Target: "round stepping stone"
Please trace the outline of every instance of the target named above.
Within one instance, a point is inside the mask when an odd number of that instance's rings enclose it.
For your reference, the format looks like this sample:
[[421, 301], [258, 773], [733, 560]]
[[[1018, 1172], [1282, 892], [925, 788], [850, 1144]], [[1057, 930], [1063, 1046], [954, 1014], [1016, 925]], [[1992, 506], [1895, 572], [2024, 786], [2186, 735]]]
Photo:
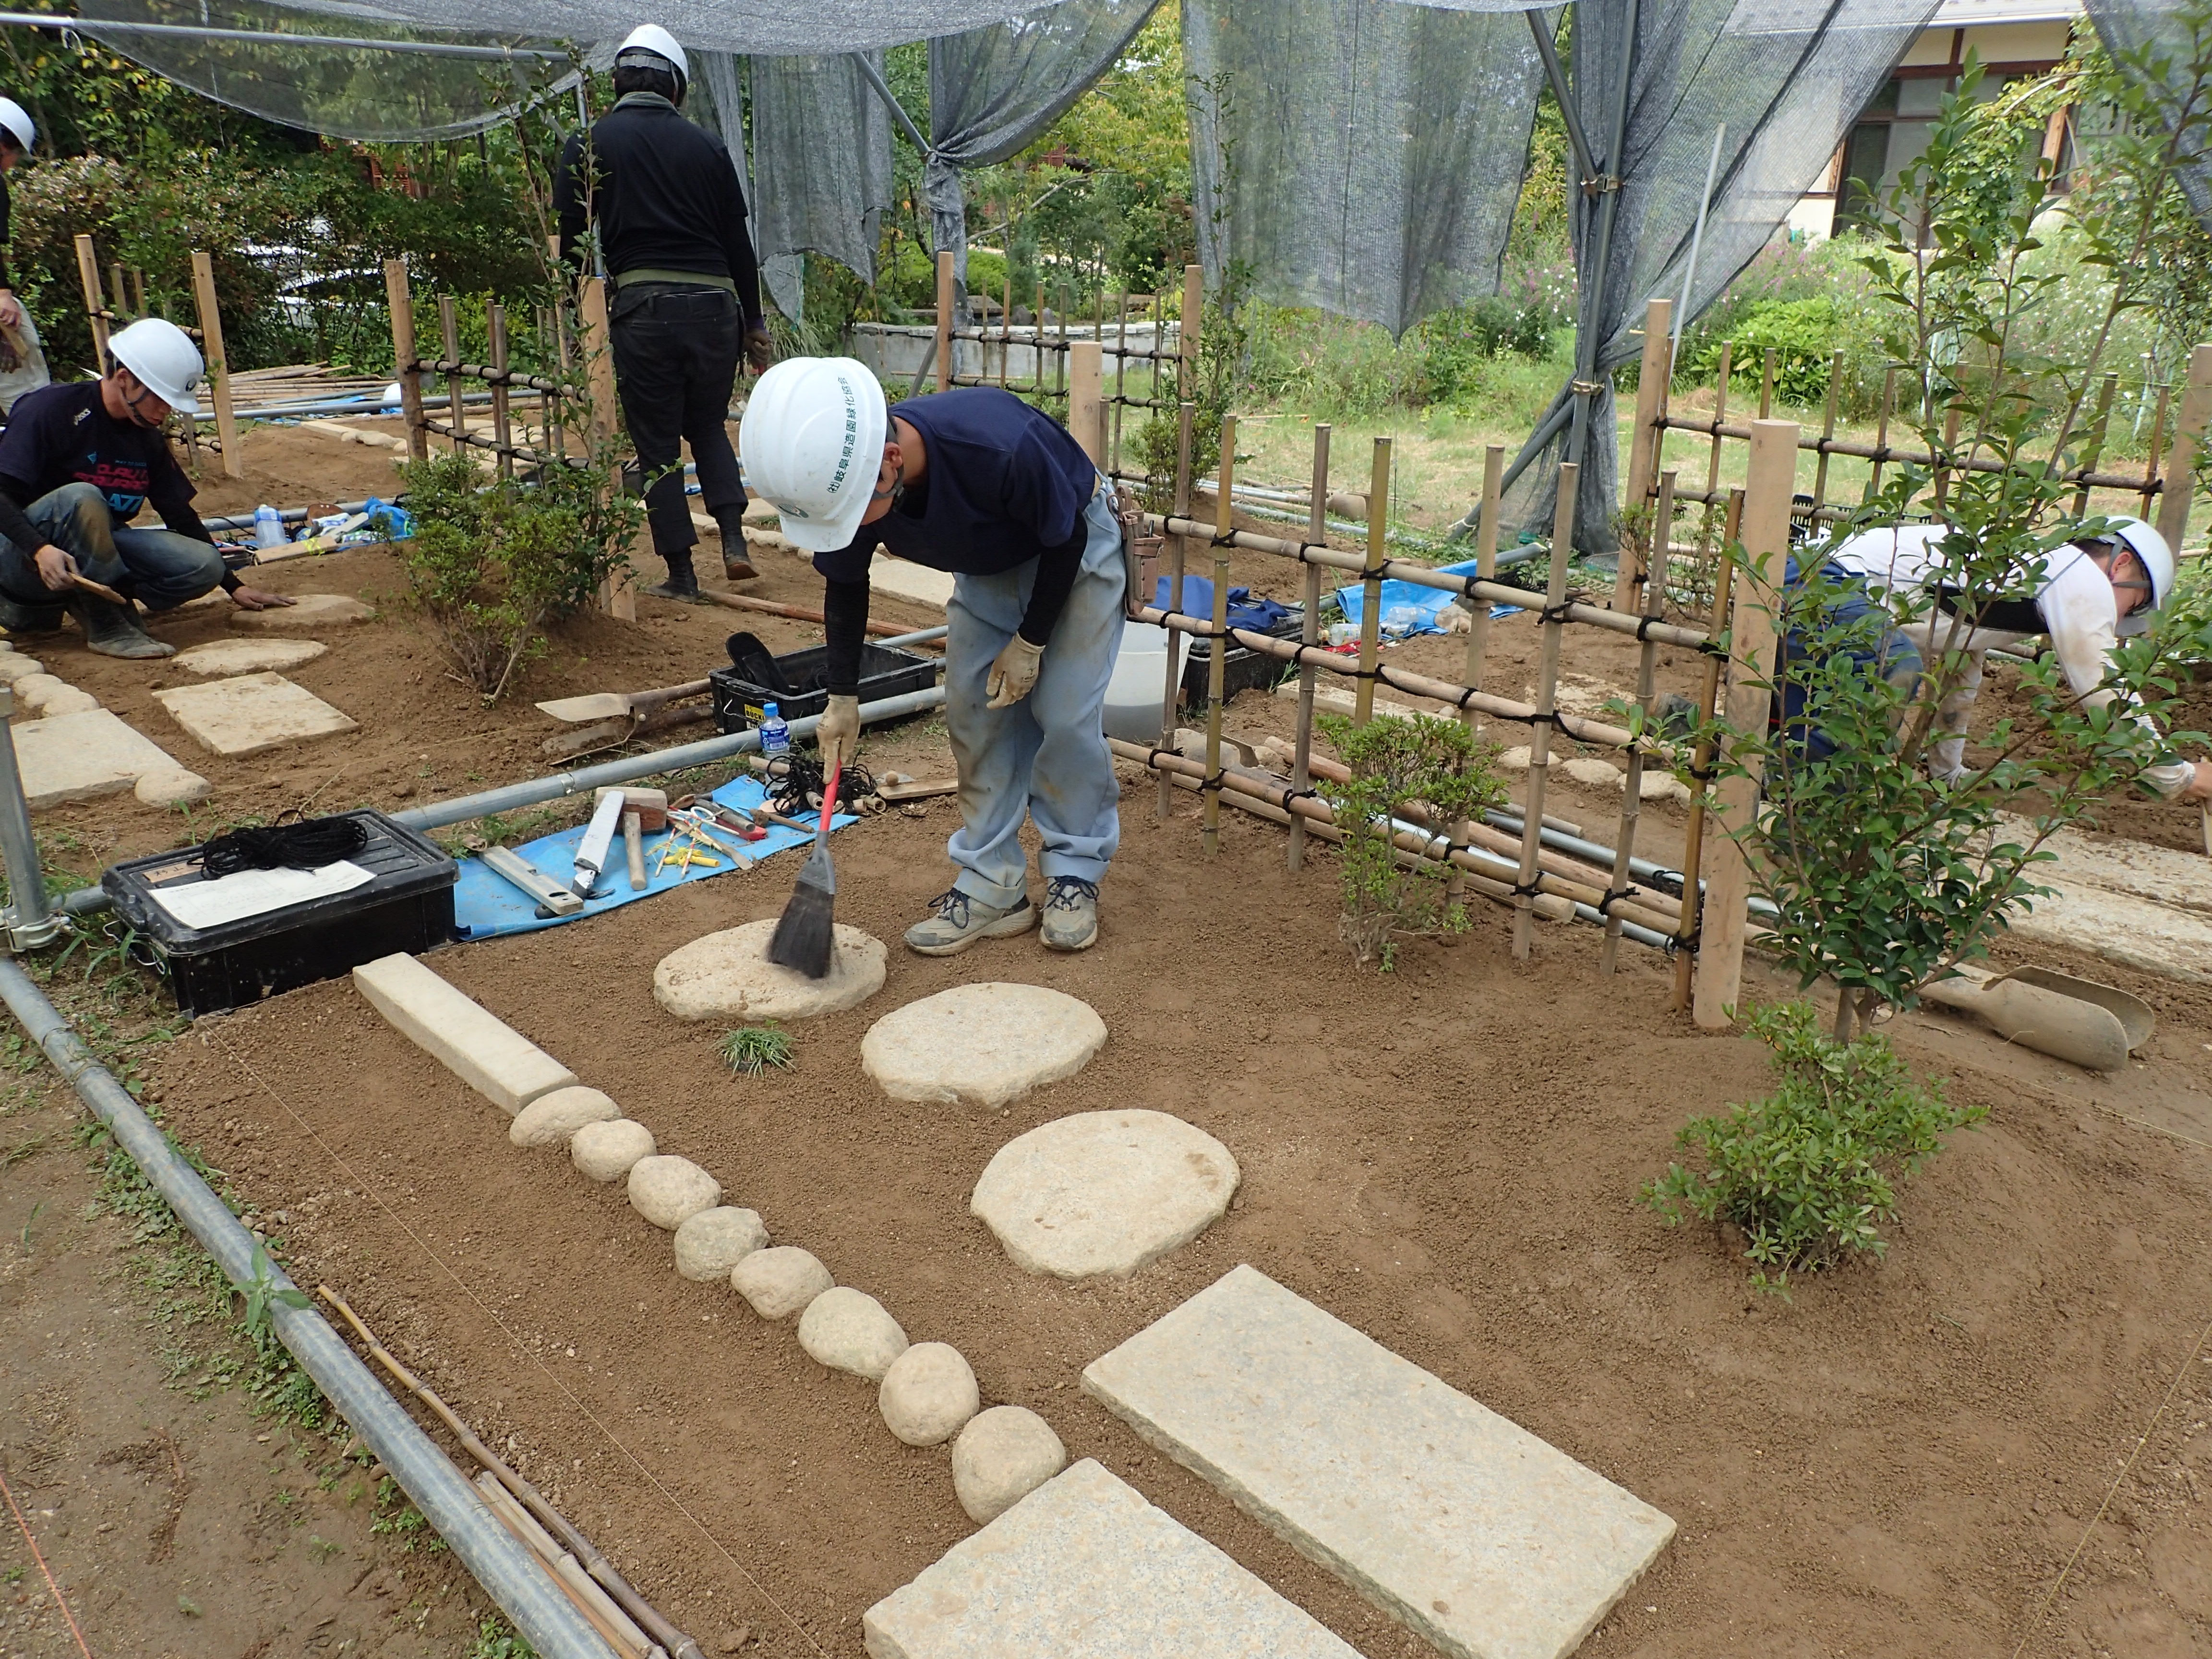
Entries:
[[1568, 779], [1589, 787], [1621, 792], [1625, 786], [1625, 774], [1611, 763], [1600, 757], [1585, 756], [1571, 758], [1560, 763], [1560, 769]]
[[0, 658], [0, 683], [13, 684], [21, 679], [46, 672], [43, 661], [34, 658], [14, 653]]
[[254, 611], [233, 606], [228, 617], [229, 627], [253, 632], [311, 632], [321, 628], [342, 626], [367, 621], [375, 614], [371, 607], [349, 596], [325, 593], [295, 594], [295, 605]]
[[809, 1304], [800, 1319], [798, 1334], [801, 1347], [821, 1364], [878, 1382], [908, 1346], [904, 1332], [875, 1298], [850, 1287], [834, 1287], [822, 1292]]
[[758, 1214], [750, 1209], [718, 1206], [698, 1212], [684, 1219], [676, 1229], [673, 1244], [676, 1265], [680, 1276], [700, 1283], [727, 1279], [739, 1262], [767, 1244], [768, 1233]]
[[311, 640], [244, 639], [218, 641], [183, 650], [173, 660], [173, 667], [200, 676], [225, 676], [270, 671], [280, 672], [297, 667], [327, 653], [327, 645]]
[[651, 1155], [640, 1158], [629, 1170], [627, 1191], [631, 1206], [653, 1225], [672, 1232], [688, 1218], [719, 1205], [722, 1189], [714, 1177], [687, 1158], [671, 1155]]
[[972, 1368], [957, 1349], [939, 1341], [910, 1346], [892, 1362], [882, 1381], [878, 1399], [879, 1412], [895, 1436], [908, 1446], [935, 1446], [953, 1437], [976, 1413], [980, 1404], [979, 1389]]
[[165, 807], [199, 802], [210, 793], [210, 785], [204, 777], [181, 769], [159, 770], [141, 775], [132, 790], [137, 800], [150, 806]]
[[52, 674], [38, 673], [18, 678], [12, 684], [17, 705], [41, 717], [87, 711], [99, 706], [95, 699]]
[[1121, 1277], [1188, 1242], [1224, 1213], [1241, 1178], [1237, 1164], [1224, 1146], [1206, 1133], [1163, 1112], [1133, 1109], [1077, 1114], [1040, 1126], [1002, 1146], [988, 1164], [972, 1194], [970, 1211], [988, 1224], [1012, 1261], [1030, 1272], [1073, 1280], [1102, 1274]]
[[763, 1319], [780, 1320], [804, 1311], [815, 1300], [832, 1288], [834, 1281], [826, 1268], [810, 1252], [792, 1245], [763, 1248], [743, 1257], [731, 1271], [731, 1285]]
[[575, 1131], [569, 1143], [572, 1163], [586, 1178], [604, 1183], [623, 1177], [641, 1159], [653, 1154], [656, 1144], [649, 1130], [634, 1121], [620, 1119], [587, 1123]]
[[1048, 1424], [1036, 1413], [1020, 1407], [1001, 1405], [979, 1413], [968, 1423], [954, 1446], [951, 1460], [956, 1494], [965, 1513], [979, 1525], [987, 1524], [1059, 1473], [1067, 1461], [1064, 1446]]
[[864, 1069], [891, 1098], [917, 1102], [966, 1102], [994, 1108], [1022, 1097], [1038, 1085], [1072, 1076], [1106, 1042], [1107, 1029], [1097, 1012], [1079, 1000], [1040, 986], [986, 981], [958, 986], [910, 1004], [878, 1020], [865, 1036], [860, 1051]]
[[518, 1147], [534, 1148], [566, 1144], [577, 1131], [588, 1123], [615, 1121], [622, 1115], [610, 1097], [599, 1091], [579, 1085], [553, 1090], [525, 1106], [510, 1125], [509, 1141]]
[[768, 961], [767, 950], [778, 924], [771, 918], [711, 933], [683, 946], [662, 959], [654, 971], [653, 992], [657, 1003], [673, 1017], [689, 1020], [747, 1021], [797, 1019], [833, 1012], [859, 1005], [883, 986], [886, 973], [886, 949], [881, 941], [858, 928], [836, 924], [830, 972], [819, 981]]

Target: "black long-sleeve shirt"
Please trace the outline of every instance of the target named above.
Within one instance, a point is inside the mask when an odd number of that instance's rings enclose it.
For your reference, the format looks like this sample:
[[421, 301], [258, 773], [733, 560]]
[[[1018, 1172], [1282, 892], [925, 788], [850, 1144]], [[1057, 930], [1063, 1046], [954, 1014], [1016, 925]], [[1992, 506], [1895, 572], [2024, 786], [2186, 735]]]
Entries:
[[665, 270], [730, 279], [748, 325], [758, 325], [763, 317], [756, 258], [746, 227], [747, 206], [735, 164], [722, 140], [688, 119], [668, 100], [649, 93], [628, 94], [590, 129], [591, 178], [586, 179], [585, 136], [573, 136], [564, 147], [554, 185], [561, 258], [577, 264], [587, 226], [595, 219], [610, 278], [636, 270]]

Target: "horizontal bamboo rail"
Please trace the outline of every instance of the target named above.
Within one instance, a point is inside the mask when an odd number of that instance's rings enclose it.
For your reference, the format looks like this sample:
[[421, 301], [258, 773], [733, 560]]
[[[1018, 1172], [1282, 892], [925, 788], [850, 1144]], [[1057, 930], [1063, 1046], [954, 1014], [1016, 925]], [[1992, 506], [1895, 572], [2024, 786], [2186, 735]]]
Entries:
[[[1929, 451], [1865, 443], [1814, 434], [1801, 434], [1796, 447], [1802, 452], [1864, 459], [1883, 465], [1902, 465], [1996, 474], [2020, 466], [2020, 461], [2009, 464], [1986, 457], [1939, 456]], [[1750, 424], [1663, 415], [1652, 422], [1655, 428], [1749, 443], [1753, 433]], [[2063, 481], [2083, 486], [2154, 493], [2163, 490], [2163, 479], [2138, 474], [2119, 474], [2076, 467], [2063, 473]], [[1676, 501], [1704, 501], [1705, 495], [1677, 490]]]
[[562, 397], [571, 391], [562, 382], [510, 368], [501, 368], [446, 359], [421, 358], [410, 366], [416, 372], [454, 375], [482, 380], [492, 386], [508, 385]]

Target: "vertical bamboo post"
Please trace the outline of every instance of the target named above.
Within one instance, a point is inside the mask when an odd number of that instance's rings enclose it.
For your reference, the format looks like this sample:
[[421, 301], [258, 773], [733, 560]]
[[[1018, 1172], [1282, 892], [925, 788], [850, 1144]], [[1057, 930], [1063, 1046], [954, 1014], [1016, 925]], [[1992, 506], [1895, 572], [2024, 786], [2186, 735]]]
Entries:
[[[1650, 499], [1664, 439], [1664, 428], [1658, 424], [1665, 416], [1668, 379], [1671, 373], [1671, 321], [1674, 301], [1662, 298], [1648, 301], [1625, 497], [1626, 506], [1633, 513]], [[1618, 570], [1613, 609], [1626, 611], [1635, 607], [1638, 586], [1646, 577], [1633, 558], [1623, 557]], [[1485, 514], [1491, 512], [1486, 496]]]
[[1726, 710], [1735, 769], [1718, 788], [1719, 829], [1701, 933], [1695, 984], [1694, 1018], [1705, 1029], [1720, 1029], [1730, 1024], [1739, 998], [1753, 872], [1741, 836], [1750, 830], [1758, 809], [1763, 750], [1770, 707], [1780, 566], [1786, 556], [1799, 430], [1795, 422], [1762, 421], [1753, 423], [1741, 538], [1745, 555], [1736, 572]]
[[96, 253], [92, 237], [80, 234], [74, 240], [81, 283], [94, 345], [96, 372], [106, 372], [109, 330]]
[[953, 315], [957, 289], [954, 254], [948, 250], [937, 254], [935, 320], [936, 337], [937, 391], [949, 390], [952, 383], [954, 342]]
[[[1639, 747], [1630, 750], [1624, 781], [1624, 800], [1605, 909], [1605, 937], [1601, 951], [1600, 972], [1610, 975], [1615, 969], [1622, 921], [1609, 908], [1613, 896], [1625, 893], [1631, 884], [1631, 863], [1640, 818], [1644, 753]], [[1636, 699], [1648, 726], [1655, 700], [1656, 641], [1645, 637], [1639, 653]], [[1668, 471], [1660, 480], [1654, 509], [1654, 541], [1665, 535], [1672, 516], [1677, 474]], [[1646, 585], [1644, 616], [1656, 622], [1663, 608], [1663, 583]]]
[[1771, 416], [1773, 393], [1778, 374], [1779, 352], [1778, 348], [1769, 347], [1765, 349], [1759, 404], [1759, 418], [1765, 419]]
[[[1171, 513], [1174, 519], [1188, 522], [1191, 507], [1194, 403], [1185, 400], [1178, 406], [1177, 457]], [[1171, 621], [1165, 625], [1166, 661], [1159, 745], [1164, 751], [1174, 749], [1182, 664], [1178, 659], [1177, 629]], [[1170, 569], [1164, 611], [1171, 614], [1182, 611], [1188, 540], [1182, 533], [1170, 533], [1168, 538]], [[1156, 817], [1164, 823], [1172, 811], [1172, 778], [1163, 769], [1158, 778]]]
[[1559, 469], [1535, 708], [1524, 808], [1523, 831], [1515, 895], [1516, 911], [1513, 951], [1516, 959], [1527, 960], [1532, 951], [1534, 914], [1533, 902], [1538, 876], [1541, 831], [1564, 620], [1559, 613], [1565, 600], [1567, 568], [1571, 547], [1579, 467], [1566, 462]]
[[142, 318], [149, 314], [146, 296], [143, 269], [133, 267], [130, 272], [132, 303], [132, 315]]
[[[556, 406], [552, 393], [541, 386], [538, 391], [540, 420], [539, 448], [544, 453], [558, 456], [563, 453]], [[544, 379], [554, 379], [553, 365], [547, 355], [547, 344], [553, 337], [554, 307], [538, 307], [536, 359]]]
[[[579, 311], [588, 374], [594, 466], [611, 450], [617, 428], [618, 404], [612, 357], [605, 283], [602, 277], [585, 277], [579, 290]], [[618, 620], [635, 621], [636, 615], [636, 564], [633, 562], [617, 569], [601, 585], [601, 608]], [[633, 544], [633, 554], [651, 547], [649, 526], [641, 526]]]
[[204, 356], [210, 381], [214, 412], [225, 476], [237, 479], [245, 476], [222, 324], [210, 254], [197, 251], [191, 254], [192, 279]]
[[1179, 389], [1182, 398], [1194, 401], [1202, 329], [1203, 276], [1201, 265], [1194, 264], [1184, 266], [1178, 347]]
[[[457, 366], [442, 370], [446, 380], [453, 453], [458, 456], [465, 453], [465, 410], [464, 387]], [[458, 365], [459, 350], [456, 300], [448, 295], [438, 300], [442, 355], [447, 364]]]
[[1822, 432], [1822, 444], [1818, 454], [1813, 494], [1814, 505], [1812, 528], [1817, 535], [1820, 512], [1826, 505], [1830, 456], [1827, 446], [1833, 440], [1838, 415], [1840, 382], [1844, 373], [1845, 354], [1839, 349], [1832, 355], [1831, 375], [1826, 393]]
[[[1486, 446], [1478, 532], [1477, 579], [1486, 581], [1494, 580], [1504, 453], [1503, 445]], [[1479, 690], [1486, 653], [1491, 601], [1486, 599], [1469, 603], [1469, 621], [1464, 684]], [[1463, 818], [1453, 824], [1449, 839], [1453, 848], [1467, 846], [1472, 836], [1472, 819]], [[1465, 889], [1464, 872], [1455, 863], [1447, 879], [1448, 897], [1455, 904]], [[1480, 736], [1481, 716], [1471, 705], [1462, 714], [1470, 737]]]
[[1031, 389], [1041, 397], [1044, 390], [1045, 287], [1041, 276], [1036, 283], [1036, 301], [1032, 326], [1033, 369]]
[[498, 467], [502, 478], [513, 478], [514, 468], [509, 386], [504, 376], [508, 365], [508, 341], [504, 304], [494, 301], [488, 306], [489, 365], [496, 376], [492, 382], [492, 404], [495, 442], [498, 445]]
[[1725, 421], [1731, 377], [1732, 343], [1724, 340], [1721, 344], [1711, 435], [1709, 452], [1705, 497], [1705, 510], [1701, 523], [1695, 562], [1701, 580], [1711, 548], [1711, 534], [1715, 520], [1715, 504], [1719, 494], [1723, 443], [1718, 429]]
[[1863, 500], [1870, 501], [1880, 489], [1883, 468], [1888, 447], [1887, 441], [1889, 425], [1893, 408], [1898, 368], [1893, 365], [1886, 370], [1883, 390], [1878, 418], [1875, 444], [1876, 454], [1871, 465], [1869, 481]]
[[1006, 389], [1011, 353], [1012, 334], [1011, 307], [1011, 267], [1004, 283], [1004, 296], [1002, 301], [1000, 340], [1001, 348], [998, 381], [1000, 389]]
[[384, 262], [388, 309], [394, 347], [395, 375], [401, 390], [402, 411], [407, 426], [408, 453], [411, 460], [420, 461], [428, 459], [428, 435], [425, 428], [420, 371], [416, 366], [419, 359], [408, 270], [404, 260], [394, 258]]
[[2212, 417], [2212, 343], [2200, 343], [2191, 351], [2179, 414], [2164, 467], [2164, 485], [2156, 523], [2159, 532], [2178, 556], [2185, 534], [2194, 489], [2194, 470], [2197, 450]]
[[1948, 497], [1952, 468], [1948, 465], [1958, 440], [1961, 423], [1961, 410], [1954, 401], [1947, 410], [1943, 431], [1942, 447], [1933, 470], [1933, 498], [1936, 512], [1941, 514]]
[[[1682, 870], [1684, 884], [1676, 932], [1675, 979], [1672, 1006], [1680, 1012], [1692, 1006], [1692, 972], [1703, 903], [1701, 853], [1711, 792], [1711, 784], [1717, 750], [1711, 738], [1701, 738], [1692, 755], [1692, 792], [1686, 831]], [[1710, 633], [1714, 639], [1721, 639], [1729, 625], [1734, 567], [1733, 549], [1740, 535], [1744, 492], [1738, 488], [1730, 491], [1723, 532], [1723, 552]], [[1722, 687], [1724, 659], [1707, 653], [1693, 714], [1700, 726], [1711, 720]]]
[[1127, 358], [1127, 310], [1129, 295], [1126, 290], [1121, 295], [1117, 342], [1116, 372], [1110, 406], [1110, 416], [1101, 414], [1105, 425], [1102, 438], [1106, 459], [1102, 466], [1110, 478], [1115, 475], [1121, 462], [1122, 420], [1126, 402], [1125, 385]]
[[1221, 733], [1225, 688], [1230, 539], [1233, 531], [1233, 492], [1237, 416], [1227, 414], [1222, 422], [1212, 564], [1212, 638], [1209, 642], [1208, 705], [1206, 734], [1206, 782], [1202, 841], [1206, 854], [1218, 854], [1222, 775]]
[[2086, 476], [2096, 470], [2107, 434], [2111, 410], [2116, 395], [2119, 377], [2116, 372], [2105, 375], [2093, 422], [2084, 445], [2082, 455], [2077, 469], [2084, 480], [2078, 485], [2073, 511], [2077, 518], [2087, 514], [2092, 492]]
[[[1313, 709], [1317, 670], [1310, 661], [1301, 663], [1292, 773], [1292, 788], [1301, 793], [1310, 789]], [[1321, 422], [1316, 425], [1307, 542], [1311, 546], [1326, 545], [1331, 424]], [[1310, 648], [1318, 645], [1321, 602], [1321, 567], [1307, 559], [1302, 569], [1303, 617], [1300, 642]], [[1292, 812], [1287, 858], [1289, 870], [1296, 872], [1302, 865], [1306, 823], [1303, 816]]]
[[1098, 341], [1076, 341], [1071, 346], [1067, 429], [1096, 467], [1103, 467], [1105, 459], [1103, 442], [1101, 390], [1103, 369], [1101, 348]]
[[2162, 385], [2158, 387], [2159, 394], [2149, 440], [2146, 447], [2148, 459], [2140, 498], [2139, 516], [2148, 519], [2152, 516], [2155, 500], [2160, 489], [2159, 474], [2162, 457], [2161, 451], [2166, 422], [2170, 410], [2171, 386]]
[[1367, 548], [1363, 569], [1363, 611], [1361, 624], [1358, 682], [1355, 696], [1355, 721], [1363, 726], [1372, 719], [1375, 681], [1379, 655], [1380, 569], [1386, 557], [1392, 444], [1388, 437], [1375, 439], [1368, 507]]
[[131, 318], [127, 299], [127, 288], [124, 265], [118, 261], [111, 261], [109, 268], [110, 295], [109, 306], [117, 316], [127, 322]]

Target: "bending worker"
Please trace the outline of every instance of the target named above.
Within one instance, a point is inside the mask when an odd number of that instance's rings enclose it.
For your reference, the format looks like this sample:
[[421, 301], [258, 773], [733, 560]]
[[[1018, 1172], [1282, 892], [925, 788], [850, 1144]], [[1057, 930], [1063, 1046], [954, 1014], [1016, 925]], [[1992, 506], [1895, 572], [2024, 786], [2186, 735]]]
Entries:
[[689, 443], [696, 466], [703, 505], [721, 532], [726, 575], [733, 580], [753, 578], [740, 526], [746, 496], [726, 428], [742, 347], [757, 373], [768, 367], [770, 355], [742, 185], [724, 142], [681, 115], [688, 82], [688, 58], [666, 30], [648, 23], [629, 34], [614, 59], [615, 106], [589, 130], [568, 139], [556, 174], [555, 201], [562, 261], [588, 269], [582, 245], [592, 224], [613, 292], [609, 307], [612, 363], [625, 424], [648, 483], [645, 497], [655, 551], [667, 564], [666, 580], [646, 592], [662, 598], [696, 602], [699, 592], [692, 552], [697, 540], [686, 495], [678, 441]]
[[[163, 428], [171, 410], [198, 413], [194, 387], [204, 368], [201, 354], [179, 327], [161, 319], [143, 319], [109, 340], [107, 372], [101, 379], [50, 386], [21, 397], [0, 439], [0, 622], [11, 630], [34, 633], [58, 629], [64, 611], [76, 617], [94, 652], [131, 659], [167, 657], [176, 648], [147, 634], [132, 600], [159, 614], [222, 586], [244, 610], [292, 605], [293, 599], [244, 586], [228, 569], [191, 502], [196, 490], [172, 455]], [[122, 605], [95, 597], [71, 580], [80, 574], [124, 595]], [[149, 501], [167, 528], [136, 528], [130, 522]]]
[[[1948, 781], [1966, 777], [1965, 737], [1990, 650], [2027, 654], [2031, 641], [2047, 635], [2069, 686], [2086, 706], [2100, 706], [2115, 694], [2104, 687], [2108, 657], [2121, 635], [2145, 632], [2172, 589], [2176, 562], [2157, 529], [2140, 519], [2118, 518], [2103, 534], [2086, 536], [2048, 555], [2040, 575], [2018, 592], [1983, 602], [1970, 629], [1960, 627], [1954, 595], [1941, 585], [1944, 573], [1940, 544], [1948, 530], [1942, 524], [1872, 530], [1848, 538], [1829, 551], [1829, 561], [1882, 594], [1907, 617], [1902, 634], [1931, 669], [1951, 650], [1966, 653], [1959, 681], [1940, 705], [1928, 764], [1932, 775]], [[2140, 781], [2167, 799], [2212, 799], [2212, 764], [2170, 757], [2144, 769]]]
[[987, 938], [1018, 934], [1036, 925], [1020, 830], [1032, 817], [1042, 836], [1042, 943], [1053, 950], [1083, 951], [1097, 938], [1099, 884], [1119, 842], [1118, 790], [1102, 714], [1125, 615], [1126, 574], [1111, 493], [1090, 459], [1061, 426], [1006, 391], [961, 387], [887, 406], [872, 372], [852, 358], [791, 359], [771, 368], [754, 387], [740, 433], [749, 482], [781, 513], [784, 535], [812, 555], [823, 580], [829, 702], [817, 732], [828, 768], [849, 762], [859, 740], [859, 666], [869, 606], [868, 568], [876, 549], [955, 576], [945, 653], [946, 722], [959, 775], [962, 823], [947, 848], [958, 875], [904, 939], [920, 954], [953, 955]]

